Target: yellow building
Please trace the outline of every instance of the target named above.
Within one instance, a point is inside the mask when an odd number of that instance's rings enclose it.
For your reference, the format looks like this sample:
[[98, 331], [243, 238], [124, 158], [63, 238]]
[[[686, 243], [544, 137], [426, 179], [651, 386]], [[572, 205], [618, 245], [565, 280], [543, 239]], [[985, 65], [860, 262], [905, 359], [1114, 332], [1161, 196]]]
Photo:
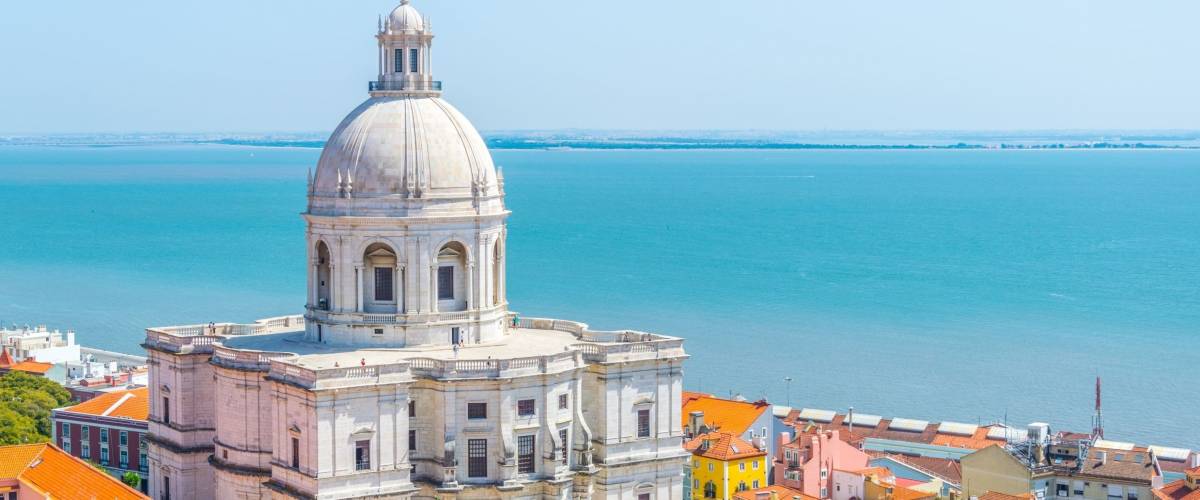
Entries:
[[767, 452], [736, 436], [721, 432], [711, 432], [697, 436], [685, 444], [685, 448], [693, 454], [688, 476], [690, 482], [692, 499], [713, 499], [730, 500], [737, 492], [766, 487], [768, 469]]

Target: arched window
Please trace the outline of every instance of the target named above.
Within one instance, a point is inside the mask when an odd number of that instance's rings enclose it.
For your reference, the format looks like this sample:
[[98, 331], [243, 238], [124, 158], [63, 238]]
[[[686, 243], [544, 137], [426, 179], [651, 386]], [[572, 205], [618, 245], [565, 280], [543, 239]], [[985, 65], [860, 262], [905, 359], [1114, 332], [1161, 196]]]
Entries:
[[707, 481], [704, 486], [704, 498], [717, 498], [716, 489], [716, 485], [711, 481]]
[[468, 292], [467, 287], [467, 250], [460, 242], [450, 242], [443, 246], [437, 254], [437, 265], [434, 278], [439, 311], [459, 311], [467, 309]]
[[315, 282], [311, 285], [315, 287], [315, 302], [313, 305], [316, 309], [325, 310], [329, 310], [331, 306], [331, 256], [328, 246], [322, 241], [318, 241], [316, 249], [316, 272], [314, 278]]
[[371, 245], [365, 250], [363, 258], [362, 278], [363, 294], [366, 312], [377, 313], [393, 313], [399, 310], [400, 280], [397, 274], [397, 254], [388, 245], [381, 243], [376, 243]]

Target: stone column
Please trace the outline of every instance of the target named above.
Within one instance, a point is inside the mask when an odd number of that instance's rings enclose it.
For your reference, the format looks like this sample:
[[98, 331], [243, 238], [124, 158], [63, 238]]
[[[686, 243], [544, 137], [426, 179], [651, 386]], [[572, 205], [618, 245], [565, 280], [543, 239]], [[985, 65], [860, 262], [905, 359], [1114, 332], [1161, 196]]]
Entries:
[[438, 266], [436, 264], [429, 266], [430, 286], [430, 292], [429, 296], [430, 302], [430, 312], [434, 313], [438, 312], [438, 293], [439, 295], [437, 274]]
[[341, 293], [335, 286], [341, 283], [337, 276], [337, 267], [331, 260], [329, 267], [329, 286], [330, 292], [329, 311], [340, 311], [341, 303]]
[[308, 282], [308, 296], [307, 303], [309, 307], [317, 307], [319, 278], [318, 264], [316, 259], [310, 259]]
[[393, 279], [394, 288], [393, 295], [396, 302], [396, 314], [403, 314], [405, 310], [404, 299], [404, 285], [403, 281], [404, 271], [404, 266], [397, 258], [397, 263], [394, 271], [395, 275]]
[[365, 312], [364, 301], [364, 279], [363, 275], [364, 267], [360, 264], [356, 264], [355, 267], [356, 306], [355, 308], [356, 312], [363, 313]]
[[471, 310], [478, 302], [475, 296], [475, 290], [477, 287], [475, 286], [476, 274], [476, 265], [474, 260], [467, 262], [468, 270], [466, 284], [467, 288], [466, 293], [466, 310]]

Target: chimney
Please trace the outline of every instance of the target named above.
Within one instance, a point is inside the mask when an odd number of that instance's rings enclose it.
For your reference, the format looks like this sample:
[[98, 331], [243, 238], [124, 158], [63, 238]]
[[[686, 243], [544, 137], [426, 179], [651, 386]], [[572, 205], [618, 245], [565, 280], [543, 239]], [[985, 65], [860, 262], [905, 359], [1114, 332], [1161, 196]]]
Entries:
[[704, 415], [702, 411], [694, 411], [689, 413], [688, 433], [692, 436], [698, 435], [703, 433], [702, 428], [704, 425]]
[[1098, 450], [1100, 451], [1097, 451], [1097, 457], [1101, 465], [1106, 464], [1107, 462], [1107, 451], [1102, 450]]

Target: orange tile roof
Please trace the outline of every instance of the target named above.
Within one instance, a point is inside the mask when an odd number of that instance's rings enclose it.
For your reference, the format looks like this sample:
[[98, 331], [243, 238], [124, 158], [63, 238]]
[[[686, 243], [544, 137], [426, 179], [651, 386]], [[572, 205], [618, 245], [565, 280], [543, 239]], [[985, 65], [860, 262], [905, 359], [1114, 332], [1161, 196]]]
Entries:
[[734, 494], [734, 500], [758, 500], [760, 494], [769, 494], [774, 493], [779, 500], [791, 500], [795, 499], [806, 500], [818, 500], [817, 498], [805, 494], [801, 491], [779, 485], [772, 485], [766, 487], [738, 492]]
[[684, 392], [683, 397], [682, 424], [686, 427], [691, 411], [701, 411], [704, 415], [704, 424], [710, 428], [739, 435], [744, 434], [770, 405], [764, 401], [753, 402], [722, 399], [706, 394], [690, 392]]
[[933, 493], [920, 491], [910, 488], [899, 486], [893, 488], [893, 500], [916, 500], [928, 498], [934, 498], [937, 496]]
[[15, 445], [0, 447], [0, 479], [15, 479], [46, 446], [43, 442], [38, 444]]
[[50, 370], [54, 365], [51, 363], [43, 363], [28, 359], [9, 366], [9, 370], [23, 371], [29, 373], [44, 374]]
[[[1186, 481], [1182, 479], [1173, 482], [1153, 491], [1155, 497], [1162, 500], [1200, 500], [1200, 485], [1195, 488], [1189, 487]], [[1189, 473], [1195, 474], [1200, 472], [1200, 466]]]
[[135, 388], [137, 389], [108, 392], [82, 403], [59, 410], [65, 412], [147, 421], [149, 413], [148, 387]]
[[978, 498], [981, 500], [1029, 500], [1033, 498], [1033, 494], [1026, 493], [1019, 495], [1010, 495], [998, 492], [988, 491]]
[[979, 426], [972, 436], [963, 436], [940, 433], [936, 434], [930, 444], [945, 446], [978, 450], [994, 445], [1002, 445], [1004, 440], [994, 440], [987, 437], [990, 428], [985, 426]]
[[0, 446], [0, 479], [15, 479], [21, 482], [23, 487], [29, 487], [47, 498], [120, 500], [148, 498], [110, 475], [67, 453], [50, 444]]
[[[724, 432], [712, 432], [702, 434], [685, 443], [684, 448], [698, 456], [718, 460], [725, 461], [766, 455], [766, 451], [757, 449], [750, 443], [734, 435]], [[706, 440], [709, 444], [707, 449], [701, 449]]]

